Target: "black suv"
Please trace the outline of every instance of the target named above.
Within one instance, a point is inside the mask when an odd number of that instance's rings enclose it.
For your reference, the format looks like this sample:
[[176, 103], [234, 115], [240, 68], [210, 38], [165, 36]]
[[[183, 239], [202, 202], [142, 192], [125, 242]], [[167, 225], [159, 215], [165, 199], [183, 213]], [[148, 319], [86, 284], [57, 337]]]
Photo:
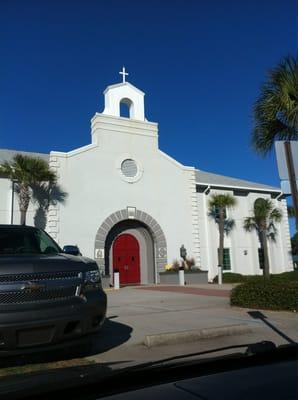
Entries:
[[105, 293], [102, 288], [100, 273], [97, 265], [93, 260], [80, 256], [65, 254], [53, 239], [42, 230], [33, 227], [16, 225], [0, 225], [0, 354], [40, 345], [50, 345], [75, 338], [98, 330], [105, 320], [107, 302]]

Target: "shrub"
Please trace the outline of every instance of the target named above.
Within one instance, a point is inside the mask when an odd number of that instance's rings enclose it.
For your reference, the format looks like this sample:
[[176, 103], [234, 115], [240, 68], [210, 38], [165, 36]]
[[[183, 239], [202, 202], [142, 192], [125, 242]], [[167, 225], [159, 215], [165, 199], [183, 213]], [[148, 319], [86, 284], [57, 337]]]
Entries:
[[[226, 283], [235, 283], [244, 282], [245, 278], [246, 277], [240, 274], [236, 273], [225, 272], [224, 274], [223, 272], [223, 282]], [[214, 280], [213, 278], [213, 283], [218, 283], [218, 276], [215, 276]]]
[[243, 283], [234, 288], [233, 288], [230, 299], [231, 305], [248, 308], [256, 308], [276, 310], [298, 311], [298, 282], [272, 282], [270, 281], [265, 283], [264, 282], [249, 282]]
[[192, 268], [186, 271], [186, 273], [207, 273], [207, 271], [204, 271], [202, 270], [198, 267], [192, 267]]
[[193, 258], [186, 258], [185, 262], [186, 266], [187, 269], [190, 270], [195, 266], [195, 259]]
[[[235, 273], [234, 273], [227, 272], [223, 273], [223, 282], [226, 283], [232, 283], [253, 282], [261, 282], [265, 281], [263, 275], [243, 275]], [[286, 272], [279, 274], [274, 274], [270, 275], [270, 282], [293, 282], [298, 281], [298, 271], [288, 271], [290, 272]], [[213, 279], [213, 283], [217, 283], [218, 281], [218, 276], [217, 276]]]
[[298, 282], [298, 271], [289, 271], [291, 272], [286, 272], [279, 274], [271, 275], [270, 278], [271, 279], [274, 281], [283, 282]]
[[172, 264], [172, 270], [177, 271], [179, 271], [179, 269], [181, 266], [180, 262], [176, 259], [175, 259]]

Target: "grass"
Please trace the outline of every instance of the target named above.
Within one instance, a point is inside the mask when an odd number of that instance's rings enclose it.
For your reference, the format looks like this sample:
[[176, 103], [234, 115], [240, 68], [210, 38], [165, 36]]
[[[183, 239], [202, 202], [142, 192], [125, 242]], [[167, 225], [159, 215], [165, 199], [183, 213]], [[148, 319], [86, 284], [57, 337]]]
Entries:
[[90, 365], [96, 363], [93, 361], [91, 361], [81, 358], [75, 359], [58, 361], [45, 363], [28, 364], [21, 366], [13, 366], [5, 368], [5, 367], [0, 369], [0, 378], [16, 375], [20, 375], [46, 371], [60, 369]]

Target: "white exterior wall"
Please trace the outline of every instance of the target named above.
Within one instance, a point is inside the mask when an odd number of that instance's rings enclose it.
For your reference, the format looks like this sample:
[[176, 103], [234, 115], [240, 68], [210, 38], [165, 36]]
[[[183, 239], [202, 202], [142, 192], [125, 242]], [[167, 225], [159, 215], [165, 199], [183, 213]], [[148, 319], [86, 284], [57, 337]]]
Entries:
[[[111, 214], [128, 207], [135, 207], [139, 210], [144, 211], [158, 221], [166, 237], [168, 257], [170, 262], [179, 257], [180, 245], [184, 244], [188, 251], [188, 255], [193, 256], [199, 261], [199, 250], [197, 228], [194, 224], [197, 205], [195, 197], [195, 184], [194, 169], [185, 167], [158, 150], [157, 135], [157, 124], [142, 122], [96, 114], [92, 121], [92, 130], [93, 144], [69, 153], [51, 152], [50, 163], [55, 166], [59, 175], [59, 184], [69, 194], [64, 206], [60, 204], [58, 211], [51, 209], [54, 214], [54, 219], [50, 215], [47, 228], [62, 246], [69, 243], [78, 244], [84, 255], [94, 258], [94, 244], [97, 231], [104, 220]], [[119, 169], [120, 162], [127, 158], [135, 159], [142, 171], [142, 175], [137, 182], [129, 183], [122, 178]]]
[[269, 245], [271, 257], [272, 273], [278, 273], [293, 270], [293, 262], [291, 250], [291, 245], [289, 225], [288, 215], [287, 208], [287, 204], [285, 199], [281, 200], [282, 201], [275, 200], [275, 206], [282, 210], [283, 216], [281, 223], [279, 225], [278, 236], [277, 234], [276, 242], [271, 241]]
[[[201, 233], [200, 237], [201, 249], [201, 254], [202, 266], [201, 264], [203, 270], [208, 270], [208, 279], [212, 280], [215, 275], [217, 275], [218, 258], [217, 248], [218, 250], [219, 239], [218, 228], [216, 224], [212, 218], [208, 216], [208, 202], [212, 194], [216, 194], [221, 191], [210, 189], [207, 194], [201, 193], [197, 193], [197, 196], [199, 207], [200, 212], [199, 217], [199, 230]], [[225, 247], [231, 247], [231, 236], [225, 237]], [[234, 264], [233, 260], [234, 260], [235, 253], [230, 249], [231, 264]], [[225, 190], [224, 193], [228, 193], [232, 194], [232, 191]]]
[[[19, 208], [18, 197], [17, 193], [14, 193], [13, 200], [13, 207], [12, 204], [12, 182], [8, 179], [0, 178], [0, 224], [10, 224], [11, 222], [15, 224], [20, 224], [20, 215]], [[38, 225], [37, 215], [38, 205], [33, 199], [29, 205], [27, 213], [26, 220], [27, 225]]]
[[10, 180], [6, 179], [0, 178], [0, 224], [10, 224], [11, 222], [12, 197], [12, 185]]
[[[262, 274], [262, 270], [259, 268], [258, 249], [260, 246], [257, 234], [256, 232], [246, 232], [243, 228], [243, 222], [245, 217], [252, 215], [253, 206], [256, 198], [271, 198], [270, 194], [249, 192], [247, 196], [235, 196], [237, 200], [237, 205], [232, 209], [227, 211], [227, 217], [235, 220], [235, 226], [231, 233], [225, 237], [225, 247], [230, 248], [231, 272], [239, 273], [245, 275], [251, 275]], [[208, 201], [212, 194], [225, 193], [233, 194], [233, 190], [211, 190], [206, 194], [202, 193], [197, 193], [197, 200], [199, 205], [199, 224], [201, 251], [202, 269], [209, 271], [208, 278], [211, 281], [218, 273], [217, 269], [218, 261], [217, 251], [219, 240], [218, 226], [208, 215]], [[275, 207], [280, 208], [283, 213], [283, 219], [281, 223], [276, 225], [278, 231], [275, 243], [268, 239], [269, 256], [271, 273], [279, 273], [292, 270], [293, 266], [291, 255], [291, 249], [289, 229], [286, 201], [273, 200]]]

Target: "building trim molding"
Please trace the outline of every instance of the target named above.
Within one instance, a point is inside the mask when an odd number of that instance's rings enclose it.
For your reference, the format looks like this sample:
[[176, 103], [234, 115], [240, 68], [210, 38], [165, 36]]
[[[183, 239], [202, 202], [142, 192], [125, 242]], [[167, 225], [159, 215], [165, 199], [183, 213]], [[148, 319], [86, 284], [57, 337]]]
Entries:
[[[143, 223], [151, 234], [153, 238], [155, 247], [154, 258], [155, 256], [155, 267], [157, 272], [163, 271], [164, 267], [167, 263], [167, 244], [165, 235], [161, 227], [153, 217], [143, 211], [136, 209], [134, 219]], [[128, 214], [128, 209], [122, 209], [111, 214], [102, 222], [96, 234], [95, 241], [95, 251], [94, 258], [102, 272], [105, 270], [105, 256], [104, 252], [106, 239], [111, 229], [118, 223], [132, 218]]]

